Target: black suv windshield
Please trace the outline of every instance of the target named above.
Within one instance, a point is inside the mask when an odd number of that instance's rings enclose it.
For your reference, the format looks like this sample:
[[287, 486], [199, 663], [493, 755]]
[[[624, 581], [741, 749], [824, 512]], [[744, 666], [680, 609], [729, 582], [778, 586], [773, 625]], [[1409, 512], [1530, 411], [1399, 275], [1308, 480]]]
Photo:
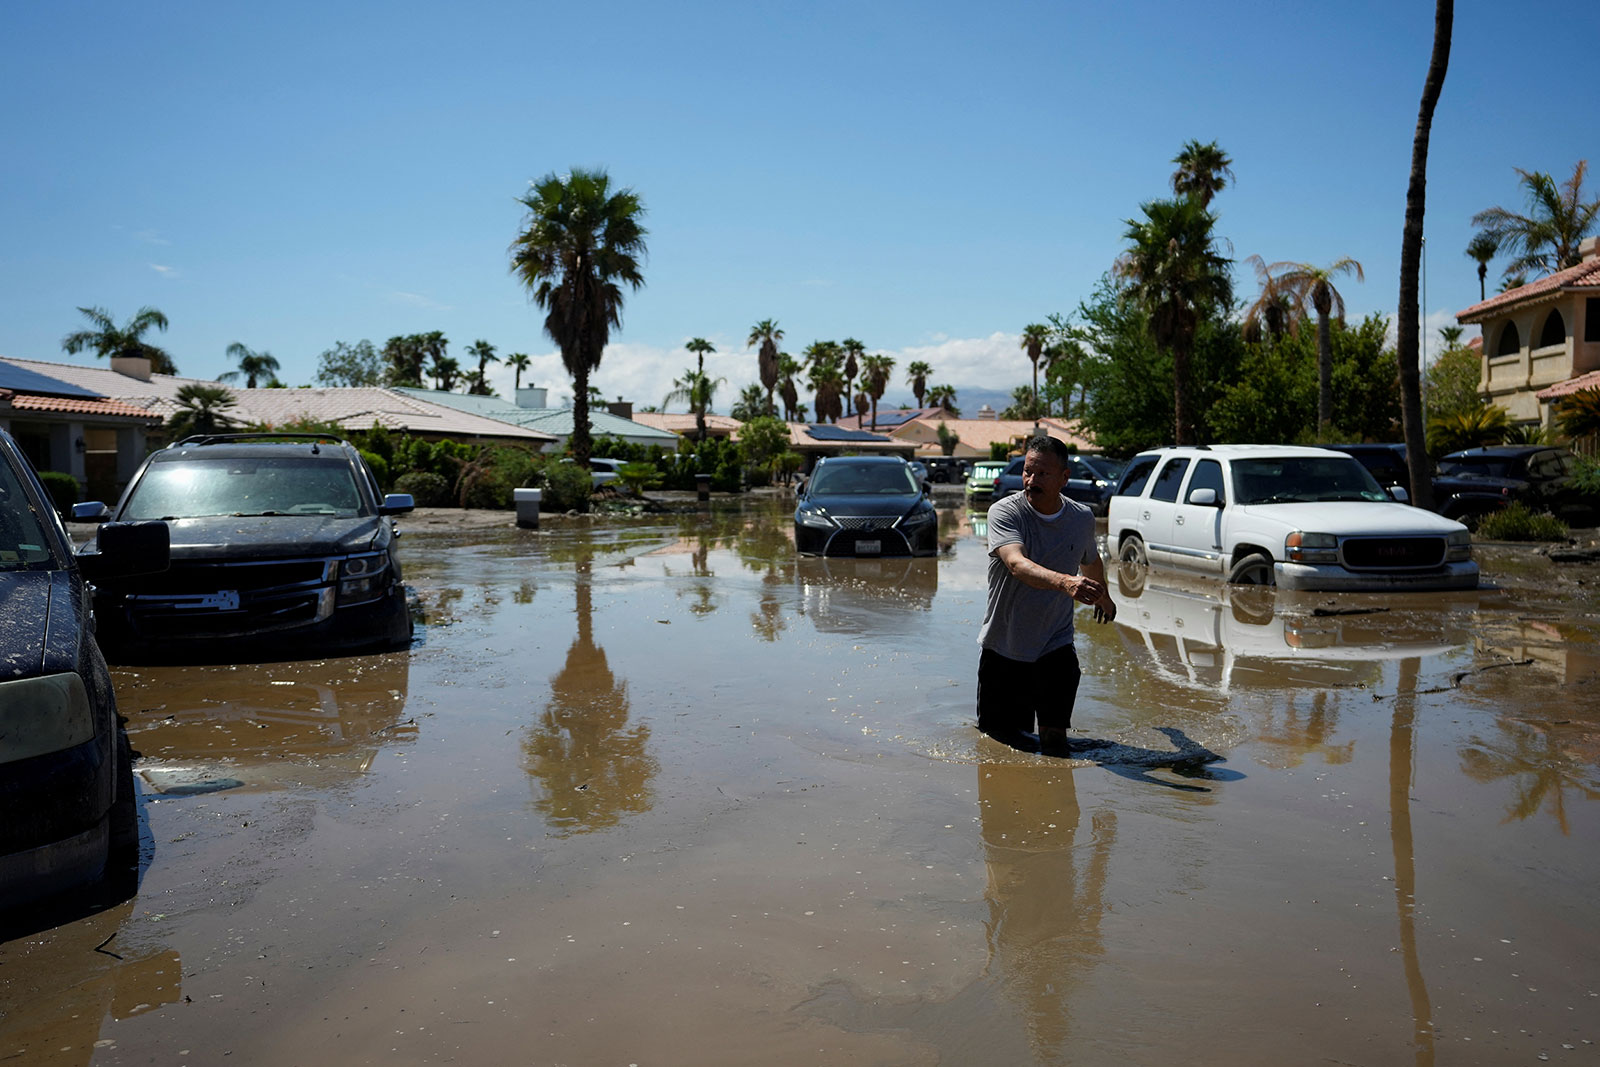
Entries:
[[1441, 474], [1448, 476], [1484, 477], [1514, 479], [1524, 477], [1520, 461], [1515, 457], [1485, 456], [1481, 455], [1440, 460], [1439, 469]]
[[1232, 462], [1235, 499], [1238, 504], [1334, 501], [1383, 501], [1391, 499], [1361, 464], [1351, 457], [1288, 457], [1276, 459], [1243, 459]]
[[247, 457], [188, 456], [170, 461], [151, 463], [125, 505], [120, 518], [129, 521], [217, 516], [280, 515], [354, 517], [362, 513], [362, 501], [348, 463], [339, 455], [321, 457], [252, 455]]

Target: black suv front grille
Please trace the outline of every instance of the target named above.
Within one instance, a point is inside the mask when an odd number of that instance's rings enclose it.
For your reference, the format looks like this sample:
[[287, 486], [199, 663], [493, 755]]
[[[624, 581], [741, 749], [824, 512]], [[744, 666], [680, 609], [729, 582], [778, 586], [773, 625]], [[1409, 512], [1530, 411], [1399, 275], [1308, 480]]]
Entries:
[[1344, 539], [1342, 548], [1345, 565], [1353, 569], [1412, 569], [1437, 567], [1443, 564], [1447, 547], [1445, 538], [1438, 536], [1384, 538], [1378, 537], [1353, 537]]
[[127, 580], [125, 590], [132, 594], [193, 595], [213, 593], [223, 590], [245, 591], [270, 590], [332, 582], [335, 576], [336, 561], [327, 559], [300, 559], [302, 560], [230, 563], [212, 562], [190, 563], [174, 561], [169, 571]]

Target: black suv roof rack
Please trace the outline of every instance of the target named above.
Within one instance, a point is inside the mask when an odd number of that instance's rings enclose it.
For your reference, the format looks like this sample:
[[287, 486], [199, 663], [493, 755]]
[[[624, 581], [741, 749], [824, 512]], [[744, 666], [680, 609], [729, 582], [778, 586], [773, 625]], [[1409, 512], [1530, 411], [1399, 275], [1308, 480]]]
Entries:
[[234, 443], [312, 441], [314, 452], [317, 441], [325, 441], [341, 444], [347, 443], [342, 437], [314, 431], [303, 432], [264, 432], [196, 435], [174, 442], [170, 447], [193, 445], [208, 445]]

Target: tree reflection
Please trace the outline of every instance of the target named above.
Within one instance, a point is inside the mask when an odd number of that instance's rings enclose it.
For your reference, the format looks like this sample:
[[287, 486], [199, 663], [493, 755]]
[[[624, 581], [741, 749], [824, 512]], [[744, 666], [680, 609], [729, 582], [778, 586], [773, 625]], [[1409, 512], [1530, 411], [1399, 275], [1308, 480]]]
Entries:
[[1105, 953], [1099, 924], [1106, 909], [1105, 893], [1109, 856], [1116, 837], [1116, 818], [1111, 811], [1096, 813], [1091, 820], [1089, 848], [1074, 851], [1081, 819], [1071, 769], [1027, 763], [994, 762], [979, 765], [979, 804], [987, 873], [989, 967], [1019, 1011], [1038, 1059], [1043, 1062], [1070, 1061], [1070, 993], [1087, 978], [1087, 964]]
[[1402, 956], [1412, 1013], [1414, 1058], [1418, 1067], [1431, 1067], [1435, 1059], [1431, 1004], [1421, 966], [1415, 927], [1416, 891], [1415, 853], [1410, 811], [1410, 795], [1415, 744], [1415, 698], [1420, 661], [1417, 657], [1408, 657], [1400, 662], [1396, 702], [1391, 725], [1389, 783], [1390, 829], [1395, 875], [1395, 892]]
[[1511, 778], [1514, 796], [1507, 812], [1507, 821], [1527, 819], [1546, 806], [1565, 835], [1570, 833], [1566, 802], [1569, 789], [1589, 800], [1600, 800], [1600, 791], [1593, 786], [1591, 761], [1568, 749], [1556, 734], [1557, 725], [1503, 717], [1496, 724], [1498, 739], [1487, 740], [1474, 736], [1461, 751], [1462, 769], [1469, 777], [1484, 784]]
[[1275, 709], [1268, 711], [1267, 721], [1259, 735], [1260, 740], [1271, 747], [1279, 756], [1261, 761], [1267, 766], [1279, 768], [1298, 768], [1310, 755], [1319, 755], [1327, 765], [1349, 764], [1353, 756], [1354, 740], [1336, 745], [1332, 739], [1338, 734], [1339, 720], [1337, 701], [1330, 708], [1329, 695], [1325, 690], [1312, 694], [1310, 711], [1303, 710], [1296, 694], [1291, 692], [1285, 697], [1281, 720]]
[[642, 723], [629, 728], [628, 686], [611, 673], [604, 650], [594, 643], [592, 623], [592, 552], [576, 560], [575, 584], [577, 632], [561, 671], [551, 678], [551, 697], [542, 715], [526, 734], [523, 743], [526, 770], [543, 788], [534, 805], [562, 835], [587, 832], [615, 825], [625, 815], [648, 811], [652, 802], [651, 782], [659, 767], [647, 750], [650, 729]]

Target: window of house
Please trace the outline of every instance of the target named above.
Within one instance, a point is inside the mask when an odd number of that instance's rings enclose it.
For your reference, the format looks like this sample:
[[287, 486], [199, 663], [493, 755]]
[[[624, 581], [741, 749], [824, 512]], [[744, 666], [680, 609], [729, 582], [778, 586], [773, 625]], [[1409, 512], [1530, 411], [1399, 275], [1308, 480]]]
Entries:
[[1600, 298], [1587, 298], [1585, 302], [1585, 313], [1584, 338], [1585, 342], [1600, 342]]
[[1543, 348], [1564, 345], [1566, 337], [1566, 329], [1564, 320], [1559, 311], [1553, 309], [1545, 320], [1542, 330], [1539, 337], [1538, 347]]
[[1495, 355], [1499, 356], [1514, 355], [1519, 353], [1521, 348], [1520, 335], [1514, 322], [1508, 322], [1501, 331]]

